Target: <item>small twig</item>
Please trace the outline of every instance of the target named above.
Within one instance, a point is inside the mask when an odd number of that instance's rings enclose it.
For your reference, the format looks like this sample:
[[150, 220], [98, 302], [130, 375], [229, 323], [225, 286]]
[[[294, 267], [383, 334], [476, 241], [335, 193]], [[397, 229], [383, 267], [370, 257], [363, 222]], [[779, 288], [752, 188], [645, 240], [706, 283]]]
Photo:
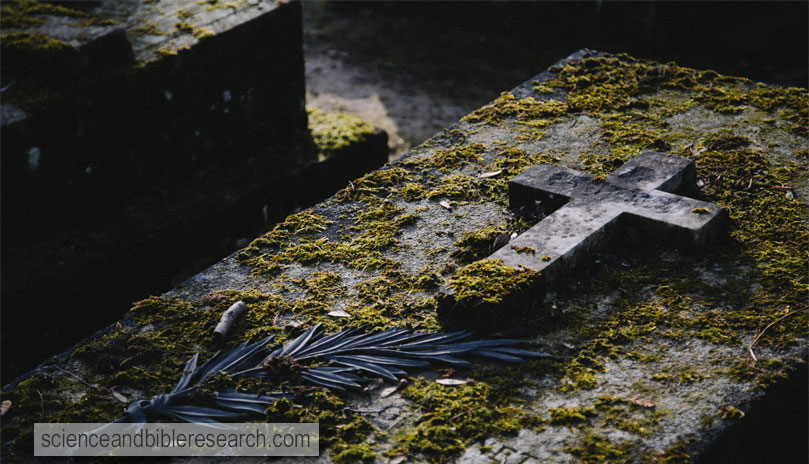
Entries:
[[101, 389], [101, 387], [89, 383], [80, 377], [73, 373], [58, 366], [54, 365], [53, 367], [62, 372], [65, 373], [79, 381], [85, 385], [92, 388]]
[[482, 404], [470, 409], [469, 409], [450, 418], [448, 422], [450, 423], [456, 419], [476, 410], [482, 408], [486, 406], [488, 406], [488, 404]]
[[234, 324], [236, 320], [247, 308], [246, 302], [238, 301], [232, 305], [231, 305], [229, 309], [225, 311], [221, 317], [220, 321], [214, 330], [213, 335], [214, 340], [221, 343], [225, 338], [232, 325]]
[[805, 310], [809, 308], [809, 307], [803, 307], [805, 308], [798, 309], [788, 313], [774, 321], [765, 327], [759, 334], [755, 336], [748, 348], [748, 352], [752, 358], [754, 363], [757, 362], [757, 358], [754, 353], [752, 349], [753, 347], [764, 334], [768, 329], [785, 319], [797, 313]]
[[36, 390], [40, 398], [41, 414], [43, 416], [45, 415], [44, 408], [44, 398], [41, 392], [38, 389]]
[[364, 410], [358, 409], [348, 408], [352, 413], [359, 414], [379, 414], [384, 411], [382, 409], [374, 410]]

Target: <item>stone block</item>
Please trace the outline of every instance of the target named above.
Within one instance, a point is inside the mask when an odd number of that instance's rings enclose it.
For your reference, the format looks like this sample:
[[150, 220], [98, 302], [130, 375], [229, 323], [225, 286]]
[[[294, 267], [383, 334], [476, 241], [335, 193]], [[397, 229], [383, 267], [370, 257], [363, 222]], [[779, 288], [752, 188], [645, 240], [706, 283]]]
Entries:
[[[386, 161], [385, 135], [362, 123], [347, 124], [334, 116], [321, 125], [334, 131], [314, 140], [305, 109], [300, 4], [268, 1], [202, 2], [190, 1], [103, 1], [61, 4], [44, 2], [4, 2], [2, 6], [3, 102], [0, 111], [0, 141], [2, 154], [3, 316], [2, 343], [7, 355], [2, 358], [3, 380], [19, 374], [117, 318], [134, 299], [169, 288], [231, 252], [238, 239], [255, 237], [262, 228], [330, 195], [349, 181]], [[52, 343], [37, 343], [29, 334], [38, 333]], [[118, 279], [120, 272], [129, 275], [125, 282]]]
[[[108, 214], [144, 191], [166, 191], [193, 173], [223, 159], [238, 164], [260, 154], [280, 172], [312, 161], [313, 151], [303, 150], [281, 154], [271, 146], [289, 145], [290, 141], [306, 142], [302, 45], [299, 5], [275, 3], [130, 2], [90, 2], [83, 11], [47, 3], [24, 2], [4, 4], [4, 9], [19, 13], [23, 20], [6, 11], [3, 32], [3, 65], [4, 104], [17, 108], [3, 111], [2, 133], [4, 236], [35, 238], [55, 224], [74, 224], [86, 219], [88, 213]], [[18, 113], [13, 119], [5, 118], [11, 111]], [[30, 13], [35, 6], [45, 11]]]

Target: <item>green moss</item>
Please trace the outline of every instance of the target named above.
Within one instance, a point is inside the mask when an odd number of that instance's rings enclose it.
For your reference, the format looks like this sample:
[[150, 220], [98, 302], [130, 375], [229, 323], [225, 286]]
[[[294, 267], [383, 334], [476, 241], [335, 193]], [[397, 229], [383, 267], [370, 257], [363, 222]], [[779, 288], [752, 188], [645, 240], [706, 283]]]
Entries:
[[[242, 262], [248, 261], [259, 255], [262, 249], [276, 249], [289, 243], [294, 235], [301, 237], [309, 237], [313, 235], [326, 230], [333, 221], [328, 220], [323, 216], [316, 213], [310, 209], [288, 216], [285, 221], [274, 227], [273, 230], [254, 240], [237, 255], [238, 259]], [[272, 273], [260, 272], [268, 275]]]
[[723, 405], [720, 409], [719, 416], [723, 419], [730, 419], [737, 420], [742, 418], [746, 415], [744, 412], [733, 406], [729, 405]]
[[601, 426], [619, 429], [640, 436], [648, 436], [657, 425], [659, 421], [667, 412], [667, 411], [641, 407], [623, 398], [605, 395], [600, 395], [593, 408], [598, 414], [598, 420]]
[[190, 33], [199, 40], [215, 35], [213, 31], [205, 28], [194, 26], [184, 21], [175, 24], [176, 30], [184, 32]]
[[707, 150], [716, 151], [732, 150], [746, 147], [754, 143], [746, 137], [740, 136], [723, 134], [715, 137], [710, 138], [703, 144]]
[[537, 273], [525, 268], [517, 269], [506, 265], [500, 260], [486, 259], [472, 263], [461, 268], [448, 280], [448, 284], [453, 291], [458, 301], [464, 304], [473, 306], [482, 303], [498, 304], [508, 297], [528, 287], [538, 277]]
[[462, 237], [453, 244], [459, 249], [454, 252], [452, 256], [462, 262], [470, 262], [485, 258], [490, 255], [495, 251], [493, 247], [496, 239], [505, 234], [510, 235], [514, 233], [520, 233], [531, 227], [534, 224], [522, 218], [514, 219], [495, 225], [488, 225], [470, 232], [465, 232]]
[[495, 240], [501, 235], [509, 232], [509, 228], [507, 223], [503, 223], [493, 226], [486, 226], [473, 231], [464, 233], [463, 237], [453, 244], [460, 249], [452, 255], [463, 261], [469, 262], [478, 260], [484, 258], [492, 253], [492, 246]]
[[505, 404], [502, 397], [495, 396], [486, 384], [474, 382], [459, 386], [449, 387], [418, 377], [402, 392], [402, 396], [411, 401], [411, 408], [422, 415], [422, 419], [414, 428], [396, 439], [396, 444], [388, 454], [392, 456], [420, 454], [432, 462], [441, 462], [462, 452], [468, 444], [491, 436], [502, 436], [515, 433], [525, 427], [536, 425], [540, 422], [537, 417], [528, 415]]
[[470, 176], [459, 174], [455, 174], [441, 178], [438, 186], [427, 193], [426, 196], [428, 199], [439, 198], [448, 198], [458, 200], [472, 200], [479, 197], [480, 193], [478, 180]]
[[114, 20], [106, 18], [101, 18], [92, 16], [83, 19], [76, 23], [70, 26], [81, 28], [95, 26], [102, 26], [115, 25], [118, 23]]
[[305, 395], [297, 397], [295, 403], [287, 399], [280, 400], [266, 410], [267, 422], [275, 422], [318, 423], [321, 451], [325, 445], [331, 448], [331, 458], [337, 463], [354, 462], [371, 462], [374, 454], [368, 455], [370, 448], [366, 440], [373, 434], [380, 435], [367, 420], [360, 416], [353, 413], [339, 397], [328, 391], [316, 391]]
[[12, 33], [5, 33], [0, 36], [3, 53], [24, 53], [47, 54], [54, 54], [61, 53], [67, 50], [75, 50], [72, 46], [65, 42], [50, 37], [40, 33], [34, 33], [14, 32]]
[[785, 201], [782, 193], [774, 187], [790, 183], [799, 172], [796, 168], [773, 168], [760, 151], [743, 149], [728, 151], [707, 151], [697, 161], [697, 167], [710, 181], [706, 187], [706, 194], [726, 208], [736, 227], [731, 229], [731, 235], [746, 248], [746, 252], [758, 262], [763, 282], [769, 291], [786, 296], [784, 303], [796, 305], [809, 296], [809, 278], [804, 271], [809, 263], [809, 258], [804, 254], [794, 253], [794, 250], [806, 249], [809, 244], [809, 229], [804, 222], [805, 207], [798, 203]]
[[2, 8], [0, 8], [0, 27], [5, 28], [9, 28], [24, 29], [29, 27], [41, 25], [44, 21], [41, 16], [54, 16], [80, 18], [84, 21], [80, 22], [80, 26], [105, 25], [115, 24], [115, 22], [109, 19], [99, 18], [79, 10], [48, 2], [43, 2], [32, 0], [20, 0], [11, 2], [4, 2]]
[[178, 10], [176, 14], [179, 19], [187, 19], [191, 18], [196, 15], [191, 10], [187, 9], [180, 9], [182, 10]]
[[307, 107], [308, 127], [314, 142], [318, 149], [320, 159], [324, 160], [345, 149], [367, 140], [374, 134], [374, 129], [363, 120], [350, 114], [325, 112], [313, 107]]
[[507, 92], [500, 95], [496, 100], [466, 116], [460, 120], [475, 123], [483, 123], [497, 125], [502, 124], [506, 118], [515, 118], [518, 122], [535, 127], [544, 127], [555, 123], [568, 114], [568, 104], [555, 100], [537, 100], [531, 97], [518, 99], [512, 94]]
[[336, 193], [334, 198], [339, 202], [343, 202], [359, 200], [373, 201], [379, 199], [374, 195], [384, 193], [388, 189], [386, 188], [413, 181], [413, 175], [409, 170], [396, 166], [390, 166], [374, 171], [363, 176], [350, 183], [348, 187]]
[[688, 451], [688, 446], [691, 440], [686, 441], [680, 441], [670, 446], [661, 453], [655, 455], [646, 461], [658, 464], [684, 464], [694, 462]]
[[740, 382], [754, 382], [754, 388], [760, 388], [765, 389], [774, 384], [787, 378], [788, 374], [792, 368], [778, 360], [774, 360], [760, 359], [754, 364], [750, 358], [747, 358], [727, 369], [723, 369], [721, 373], [729, 375], [731, 379]]
[[526, 246], [521, 246], [511, 245], [511, 247], [510, 248], [514, 250], [518, 253], [524, 253], [535, 254], [536, 250], [534, 247]]
[[206, 9], [209, 11], [232, 8], [235, 9], [245, 4], [247, 0], [234, 0], [230, 1], [214, 0], [198, 0], [197, 3], [199, 5], [207, 5]]
[[565, 451], [579, 458], [582, 462], [593, 463], [620, 462], [626, 462], [629, 457], [630, 446], [626, 443], [615, 444], [605, 437], [594, 433], [591, 433], [584, 436], [576, 446], [569, 445], [564, 447]]
[[362, 462], [368, 463], [375, 462], [376, 454], [368, 443], [359, 443], [361, 444], [339, 446], [333, 448], [334, 451], [331, 457], [337, 464], [344, 464]]
[[147, 22], [143, 24], [129, 29], [131, 33], [137, 36], [148, 35], [157, 35], [155, 36], [165, 35], [165, 33], [157, 27], [157, 25], [152, 22]]
[[444, 149], [440, 149], [430, 156], [426, 158], [409, 158], [402, 161], [400, 165], [407, 166], [418, 166], [424, 168], [428, 167], [437, 168], [455, 168], [473, 162], [480, 161], [487, 147], [482, 144], [477, 143], [475, 144], [462, 145]]
[[[683, 112], [700, 104], [718, 113], [737, 113], [748, 105], [767, 111], [783, 108], [786, 118], [795, 122], [792, 131], [799, 134], [806, 132], [809, 97], [804, 89], [786, 89], [750, 84], [747, 80], [716, 75], [670, 64], [664, 65], [632, 58], [625, 55], [604, 55], [571, 62], [557, 69], [557, 78], [537, 84], [543, 90], [566, 91], [568, 103], [572, 112], [585, 112], [601, 121], [603, 139], [609, 144], [612, 151], [611, 156], [595, 159], [585, 159], [584, 167], [597, 174], [609, 171], [598, 167], [616, 160], [625, 161], [642, 149], [667, 149], [670, 145], [663, 135], [667, 127], [661, 116], [666, 117]], [[670, 98], [648, 98], [649, 94], [663, 90], [675, 90], [689, 95], [680, 100]], [[725, 144], [711, 144], [714, 149], [743, 146], [746, 140], [742, 137], [725, 137]]]
[[373, 225], [379, 221], [389, 221], [401, 213], [403, 209], [397, 207], [388, 201], [384, 201], [370, 205], [357, 213], [354, 226], [352, 226], [352, 230], [360, 231], [365, 230], [368, 226]]
[[[382, 255], [383, 251], [399, 249], [398, 237], [403, 228], [413, 224], [419, 217], [414, 214], [401, 214], [403, 210], [386, 201], [371, 196], [365, 204], [365, 208], [356, 211], [354, 223], [347, 228], [355, 234], [336, 241], [326, 237], [314, 240], [302, 237], [295, 242], [290, 240], [284, 244], [278, 242], [291, 231], [297, 231], [296, 236], [306, 231], [312, 233], [326, 227], [329, 222], [306, 219], [307, 229], [293, 226], [296, 221], [288, 221], [280, 225], [272, 232], [256, 240], [238, 255], [242, 263], [252, 265], [254, 274], [271, 277], [281, 274], [291, 263], [316, 264], [324, 262], [337, 263], [362, 271], [369, 271], [399, 268], [400, 262]], [[260, 253], [266, 241], [270, 246], [279, 248], [277, 252]]]
[[589, 421], [589, 419], [596, 415], [593, 408], [561, 407], [559, 408], [552, 408], [548, 410], [550, 417], [549, 423], [556, 425], [577, 425]]
[[156, 50], [156, 54], [161, 57], [166, 57], [177, 56], [177, 50], [174, 49], [168, 46], [165, 46], [161, 47]]
[[406, 183], [399, 189], [399, 193], [404, 200], [409, 202], [423, 198], [426, 190], [424, 186], [420, 184], [410, 182], [412, 183]]

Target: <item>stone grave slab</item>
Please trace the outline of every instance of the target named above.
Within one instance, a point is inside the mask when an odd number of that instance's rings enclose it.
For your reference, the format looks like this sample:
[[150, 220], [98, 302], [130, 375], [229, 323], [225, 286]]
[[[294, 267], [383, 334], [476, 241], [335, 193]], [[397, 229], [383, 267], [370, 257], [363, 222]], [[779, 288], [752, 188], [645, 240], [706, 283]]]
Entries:
[[[248, 306], [223, 340], [226, 349], [273, 334], [279, 344], [320, 323], [327, 333], [361, 325], [370, 330], [398, 327], [445, 332], [472, 320], [443, 321], [438, 314], [440, 288], [445, 285], [471, 310], [484, 303], [495, 309], [490, 336], [524, 339], [524, 348], [555, 355], [515, 365], [478, 360], [466, 368], [435, 367], [411, 374], [405, 383], [377, 381], [347, 394], [308, 388], [292, 367], [264, 383], [238, 385], [255, 393], [284, 388], [297, 396], [267, 409], [266, 420], [318, 421], [327, 445], [318, 462], [686, 462], [698, 460], [743, 462], [762, 455], [787, 461], [806, 450], [805, 435], [795, 436], [805, 422], [805, 395], [789, 395], [790, 388], [805, 392], [807, 321], [806, 315], [807, 181], [807, 90], [775, 87], [717, 73], [583, 49], [473, 113], [392, 164], [355, 180], [327, 201], [295, 215], [243, 249], [163, 295], [137, 302], [122, 320], [4, 388], [1, 398], [12, 403], [3, 418], [2, 453], [29, 461], [30, 425], [39, 421], [104, 421], [119, 418], [127, 401], [169, 392], [190, 356], [210, 357], [219, 348], [210, 337], [224, 312], [239, 300]], [[577, 265], [577, 275], [527, 306], [514, 306], [508, 298], [532, 285], [537, 273], [489, 258], [499, 237], [537, 228], [538, 214], [509, 208], [509, 180], [542, 164], [558, 166], [557, 172], [602, 179], [600, 187], [670, 198], [667, 189], [697, 198], [683, 202], [716, 212], [717, 207], [728, 210], [727, 238], [687, 251], [682, 246], [634, 246], [631, 240], [603, 247]], [[638, 164], [636, 157], [647, 150], [665, 153], [694, 162], [697, 192], [683, 192], [665, 182], [620, 184], [620, 175]], [[216, 388], [236, 385], [223, 378]], [[768, 422], [762, 408], [778, 418]]]

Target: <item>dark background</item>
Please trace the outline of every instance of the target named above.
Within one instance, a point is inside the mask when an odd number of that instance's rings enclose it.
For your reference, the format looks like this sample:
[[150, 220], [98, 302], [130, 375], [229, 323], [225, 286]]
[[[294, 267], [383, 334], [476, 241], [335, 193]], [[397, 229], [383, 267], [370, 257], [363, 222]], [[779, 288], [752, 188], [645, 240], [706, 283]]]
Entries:
[[636, 57], [700, 68], [785, 86], [807, 87], [809, 2], [597, 2], [308, 2], [304, 4], [304, 28], [308, 54], [316, 53], [324, 47], [342, 51], [346, 58], [387, 73], [391, 79], [404, 80], [419, 88], [467, 99], [477, 107], [529, 78], [577, 49], [588, 48], [610, 52], [625, 52]]

